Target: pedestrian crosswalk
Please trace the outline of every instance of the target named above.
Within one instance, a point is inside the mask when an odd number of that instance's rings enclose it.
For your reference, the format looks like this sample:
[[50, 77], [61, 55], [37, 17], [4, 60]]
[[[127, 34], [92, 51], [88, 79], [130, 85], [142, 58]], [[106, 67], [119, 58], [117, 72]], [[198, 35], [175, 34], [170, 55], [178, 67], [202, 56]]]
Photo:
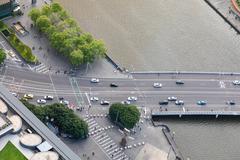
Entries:
[[33, 67], [31, 69], [36, 72], [41, 73], [48, 73], [49, 71], [49, 67], [45, 66], [42, 62], [41, 64]]
[[129, 160], [129, 157], [124, 153], [122, 148], [120, 148], [106, 132], [106, 131], [114, 127], [112, 126], [102, 127], [98, 124], [94, 118], [85, 118], [84, 120], [88, 123], [89, 129], [89, 134], [94, 140], [108, 156], [110, 159], [115, 160]]

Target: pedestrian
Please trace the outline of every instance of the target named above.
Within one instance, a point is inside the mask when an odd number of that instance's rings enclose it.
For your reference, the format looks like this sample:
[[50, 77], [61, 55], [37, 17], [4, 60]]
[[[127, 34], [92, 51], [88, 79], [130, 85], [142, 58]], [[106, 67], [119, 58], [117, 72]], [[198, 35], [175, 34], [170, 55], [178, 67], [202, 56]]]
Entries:
[[92, 152], [92, 156], [96, 155], [94, 154], [96, 153]]

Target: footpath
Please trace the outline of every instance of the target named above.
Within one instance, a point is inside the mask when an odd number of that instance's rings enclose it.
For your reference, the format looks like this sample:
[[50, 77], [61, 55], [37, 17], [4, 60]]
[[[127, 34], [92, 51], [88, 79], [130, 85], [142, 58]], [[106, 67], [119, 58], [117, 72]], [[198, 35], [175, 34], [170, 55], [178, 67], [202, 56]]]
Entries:
[[231, 0], [203, 0], [215, 11], [238, 33], [236, 34], [240, 34], [240, 13], [237, 12], [231, 2]]

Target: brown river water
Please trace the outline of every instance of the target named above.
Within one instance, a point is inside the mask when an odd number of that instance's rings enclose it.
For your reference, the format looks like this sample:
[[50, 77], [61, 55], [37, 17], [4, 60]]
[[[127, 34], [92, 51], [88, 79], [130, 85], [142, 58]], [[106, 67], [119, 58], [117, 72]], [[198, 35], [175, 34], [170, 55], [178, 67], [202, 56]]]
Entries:
[[[240, 39], [232, 29], [202, 0], [183, 0], [179, 1], [175, 0], [59, 0], [69, 12], [79, 23], [83, 30], [91, 33], [96, 37], [104, 40], [108, 48], [109, 54], [115, 61], [125, 67], [135, 71], [176, 71], [234, 71], [239, 72], [240, 65], [239, 61]], [[193, 160], [240, 160], [239, 146], [240, 142], [240, 123], [236, 121], [202, 120], [194, 121], [190, 120], [174, 121], [165, 121], [176, 134], [175, 139], [184, 157], [189, 157]]]

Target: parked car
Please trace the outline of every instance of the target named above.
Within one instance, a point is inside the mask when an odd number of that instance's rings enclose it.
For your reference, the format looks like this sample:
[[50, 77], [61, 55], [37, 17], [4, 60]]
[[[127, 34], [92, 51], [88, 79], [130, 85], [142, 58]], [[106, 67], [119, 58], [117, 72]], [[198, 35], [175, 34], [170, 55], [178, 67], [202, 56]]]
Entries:
[[235, 102], [232, 100], [228, 101], [225, 103], [228, 105], [235, 105]]
[[240, 80], [234, 80], [232, 83], [235, 85], [240, 85]]
[[54, 97], [50, 95], [48, 95], [44, 96], [44, 99], [47, 100], [53, 100], [54, 98]]
[[24, 94], [24, 98], [29, 99], [33, 99], [34, 97], [34, 95], [32, 94]]
[[185, 83], [181, 80], [177, 80], [176, 83], [178, 85], [183, 85]]
[[123, 101], [120, 103], [125, 104], [127, 104], [128, 105], [132, 103], [129, 101]]
[[39, 104], [46, 104], [46, 100], [42, 99], [38, 99], [37, 102]]
[[97, 78], [93, 78], [89, 81], [92, 83], [99, 83], [99, 79]]
[[94, 102], [99, 100], [99, 98], [97, 97], [90, 97], [90, 100]]
[[160, 101], [159, 104], [160, 105], [168, 105], [169, 101], [168, 103], [168, 100], [162, 100], [164, 101]]
[[168, 101], [176, 101], [177, 99], [177, 97], [171, 96], [172, 97], [168, 97]]
[[179, 105], [184, 105], [184, 101], [182, 100], [178, 100], [174, 102], [176, 103], [174, 104]]
[[110, 86], [111, 87], [117, 87], [119, 86], [115, 83], [111, 83]]
[[161, 88], [162, 86], [162, 84], [157, 82], [155, 82], [154, 84], [153, 82], [153, 87], [156, 88]]
[[109, 101], [103, 100], [99, 103], [102, 105], [109, 105], [111, 103]]
[[61, 100], [60, 103], [65, 105], [69, 105], [69, 101], [65, 100]]
[[197, 101], [197, 104], [200, 105], [206, 105], [207, 103], [207, 102], [203, 100], [201, 100]]
[[137, 97], [133, 96], [129, 97], [126, 99], [129, 101], [137, 101]]

